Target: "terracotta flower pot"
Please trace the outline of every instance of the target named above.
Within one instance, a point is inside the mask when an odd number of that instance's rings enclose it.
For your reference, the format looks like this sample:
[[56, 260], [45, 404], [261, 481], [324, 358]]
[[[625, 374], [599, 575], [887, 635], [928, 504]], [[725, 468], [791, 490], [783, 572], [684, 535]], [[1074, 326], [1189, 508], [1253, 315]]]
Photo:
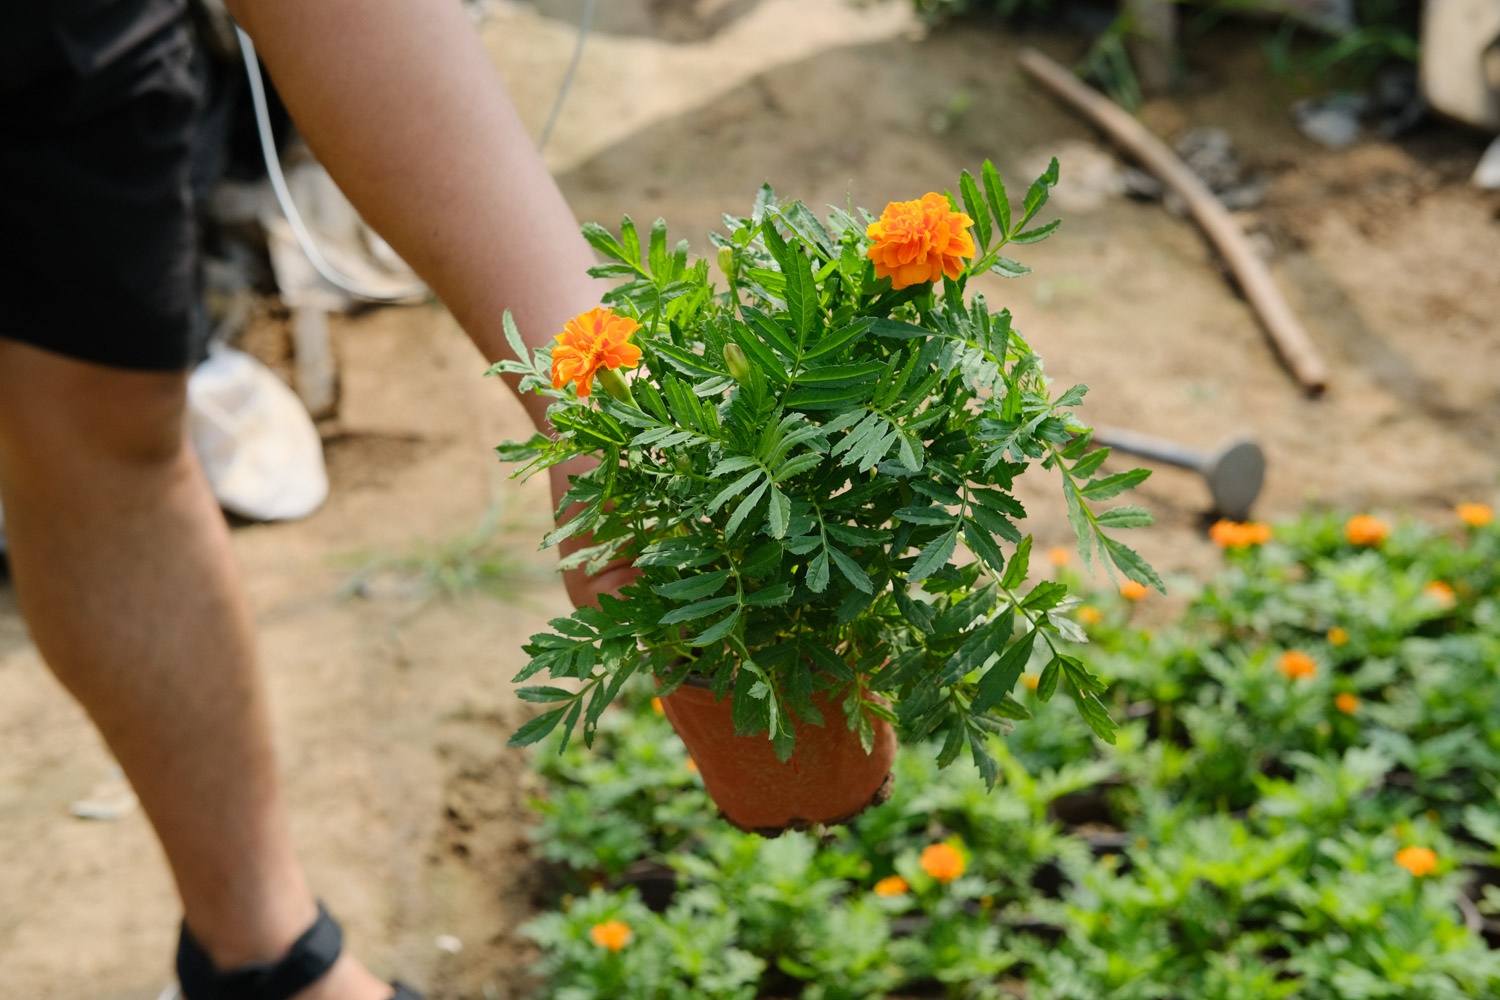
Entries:
[[778, 761], [771, 741], [763, 734], [754, 737], [736, 736], [731, 716], [732, 695], [717, 703], [709, 689], [686, 683], [662, 700], [662, 707], [698, 767], [709, 794], [729, 822], [743, 830], [773, 837], [788, 829], [804, 829], [817, 824], [841, 823], [890, 798], [896, 741], [892, 727], [883, 719], [871, 718], [875, 736], [872, 752], [865, 754], [857, 733], [848, 729], [840, 701], [820, 691], [811, 700], [826, 721], [822, 727], [798, 720], [794, 724], [795, 750], [787, 762]]

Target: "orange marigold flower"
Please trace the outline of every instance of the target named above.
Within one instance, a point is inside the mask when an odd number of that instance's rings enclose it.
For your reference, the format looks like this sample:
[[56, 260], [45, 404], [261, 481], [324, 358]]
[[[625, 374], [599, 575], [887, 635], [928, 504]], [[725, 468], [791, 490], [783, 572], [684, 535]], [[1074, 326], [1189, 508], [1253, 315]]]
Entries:
[[1349, 634], [1347, 630], [1338, 626], [1334, 626], [1327, 631], [1326, 638], [1329, 643], [1336, 647], [1345, 645], [1349, 640]]
[[1086, 625], [1095, 625], [1101, 622], [1103, 618], [1103, 614], [1097, 607], [1090, 605], [1083, 605], [1079, 607], [1077, 612], [1079, 620]]
[[566, 323], [562, 334], [558, 335], [551, 353], [553, 386], [559, 389], [571, 381], [575, 383], [578, 398], [587, 398], [591, 393], [593, 380], [599, 369], [635, 368], [639, 363], [642, 352], [638, 346], [629, 342], [631, 335], [640, 328], [637, 322], [601, 306], [581, 314]]
[[1038, 689], [1040, 678], [1038, 675], [1026, 674], [1022, 678], [1023, 682], [1027, 689], [1034, 692]]
[[1455, 592], [1451, 586], [1441, 581], [1431, 581], [1423, 587], [1423, 594], [1432, 599], [1444, 608], [1451, 608], [1456, 602]]
[[889, 897], [902, 895], [908, 892], [910, 887], [906, 879], [899, 875], [894, 875], [879, 879], [872, 889], [876, 896]]
[[653, 697], [650, 702], [653, 712], [658, 715], [664, 715], [664, 709], [661, 698], [657, 697]]
[[1268, 542], [1272, 535], [1271, 527], [1265, 523], [1251, 522], [1240, 523], [1229, 520], [1219, 520], [1210, 529], [1210, 538], [1222, 548], [1231, 550], [1248, 548]]
[[1345, 537], [1349, 543], [1358, 546], [1373, 547], [1381, 545], [1390, 533], [1389, 525], [1383, 520], [1370, 515], [1360, 514], [1350, 518], [1345, 526]]
[[1061, 546], [1049, 549], [1048, 554], [1049, 561], [1056, 567], [1063, 567], [1069, 563], [1071, 556], [1070, 550]]
[[1289, 679], [1293, 680], [1313, 677], [1317, 671], [1316, 663], [1311, 656], [1301, 651], [1295, 650], [1287, 650], [1281, 656], [1278, 662], [1278, 670]]
[[894, 202], [887, 205], [880, 219], [867, 227], [866, 236], [874, 242], [867, 255], [874, 262], [876, 278], [891, 277], [894, 290], [937, 280], [944, 276], [955, 279], [962, 273], [961, 259], [974, 257], [975, 249], [973, 239], [967, 231], [974, 221], [964, 213], [954, 211], [944, 195], [929, 192], [918, 201]]
[[1335, 705], [1338, 711], [1351, 716], [1359, 711], [1362, 703], [1359, 697], [1350, 692], [1342, 692], [1335, 697]]
[[1438, 863], [1438, 858], [1434, 851], [1426, 847], [1414, 846], [1409, 846], [1398, 850], [1395, 854], [1396, 863], [1410, 872], [1413, 876], [1422, 877], [1430, 874], [1436, 870]]
[[1119, 589], [1120, 595], [1133, 602], [1143, 600], [1148, 594], [1148, 590], [1146, 586], [1134, 580], [1125, 580], [1121, 585]]
[[693, 758], [690, 757], [685, 760], [685, 766], [688, 771], [695, 774], [699, 773], [699, 767]]
[[923, 870], [930, 876], [945, 885], [962, 875], [966, 866], [963, 856], [955, 847], [946, 843], [931, 844], [922, 851], [919, 862]]
[[627, 945], [634, 934], [629, 925], [622, 921], [615, 919], [596, 924], [590, 928], [589, 935], [595, 945], [617, 953]]
[[1458, 517], [1467, 525], [1474, 527], [1481, 527], [1490, 524], [1493, 519], [1493, 511], [1489, 506], [1482, 503], [1459, 503], [1455, 509]]
[[1222, 519], [1213, 524], [1209, 531], [1210, 538], [1222, 548], [1233, 548], [1238, 538], [1239, 523], [1230, 520]]

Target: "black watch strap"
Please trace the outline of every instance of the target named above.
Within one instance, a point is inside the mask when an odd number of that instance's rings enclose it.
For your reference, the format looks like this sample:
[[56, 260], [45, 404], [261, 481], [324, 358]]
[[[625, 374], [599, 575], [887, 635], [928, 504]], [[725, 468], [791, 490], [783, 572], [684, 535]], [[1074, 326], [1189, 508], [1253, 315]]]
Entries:
[[184, 1000], [287, 1000], [313, 983], [329, 970], [338, 958], [342, 947], [342, 929], [319, 903], [317, 920], [302, 934], [280, 960], [270, 963], [254, 963], [227, 971], [219, 971], [184, 923], [181, 931], [176, 960], [176, 970]]

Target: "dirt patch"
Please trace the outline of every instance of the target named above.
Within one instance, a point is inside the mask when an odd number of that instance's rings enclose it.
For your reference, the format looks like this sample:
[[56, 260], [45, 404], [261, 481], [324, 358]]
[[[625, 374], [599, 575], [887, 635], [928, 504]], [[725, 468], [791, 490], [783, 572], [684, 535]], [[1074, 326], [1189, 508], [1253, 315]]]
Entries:
[[[535, 887], [526, 852], [528, 774], [503, 741], [526, 712], [508, 693], [523, 639], [568, 606], [558, 585], [526, 577], [526, 603], [432, 599], [415, 588], [377, 588], [350, 598], [349, 577], [371, 561], [423, 551], [474, 530], [498, 494], [517, 519], [507, 530], [529, 573], [545, 573], [552, 557], [532, 551], [549, 507], [541, 482], [518, 486], [498, 475], [488, 448], [530, 430], [520, 410], [442, 311], [423, 307], [375, 311], [335, 325], [343, 397], [327, 447], [334, 492], [325, 508], [299, 524], [242, 527], [234, 536], [256, 609], [297, 832], [316, 884], [377, 971], [427, 987], [433, 1000], [521, 997], [529, 948], [514, 936]], [[1500, 198], [1463, 187], [1478, 141], [1437, 127], [1398, 144], [1368, 143], [1338, 154], [1316, 149], [1296, 135], [1253, 33], [1210, 37], [1184, 96], [1148, 106], [1144, 119], [1166, 135], [1200, 124], [1227, 127], [1251, 167], [1271, 174], [1270, 194], [1253, 219], [1274, 245], [1273, 269], [1335, 371], [1329, 394], [1315, 401], [1299, 393], [1193, 226], [1152, 205], [1111, 198], [1069, 214], [1057, 238], [1017, 252], [1036, 272], [1021, 280], [986, 279], [981, 287], [1043, 354], [1057, 380], [1090, 384], [1087, 417], [1211, 448], [1240, 434], [1260, 439], [1271, 460], [1260, 515], [1289, 514], [1310, 499], [1446, 518], [1454, 501], [1495, 499], [1500, 396], [1495, 380]], [[600, 33], [558, 133], [570, 160], [560, 180], [581, 219], [663, 218], [701, 252], [723, 209], [745, 209], [762, 180], [811, 204], [877, 204], [952, 185], [959, 170], [992, 156], [1018, 195], [1025, 165], [1071, 143], [1101, 147], [1098, 136], [1024, 81], [1014, 61], [1022, 40], [989, 29], [955, 28], [913, 43], [888, 22], [861, 22], [876, 40], [784, 58], [785, 39], [862, 17], [891, 18], [890, 7], [858, 14], [832, 0], [807, 1], [774, 32], [757, 20], [787, 3], [640, 3], [619, 13], [646, 20]], [[67, 806], [107, 774], [108, 761], [83, 717], [50, 680], [28, 644], [9, 594], [0, 590], [0, 924], [0, 962], [10, 994], [33, 1000], [153, 1000], [168, 979], [177, 904], [141, 817], [91, 825], [68, 817]], [[1166, 571], [1199, 572], [1218, 561], [1204, 535], [1206, 491], [1191, 473], [1163, 469], [1140, 492], [1162, 523], [1132, 540]], [[526, 120], [540, 124], [570, 50], [561, 2], [553, 19], [516, 12], [502, 49], [536, 79], [514, 83]], [[1057, 484], [1041, 474], [1022, 491], [1041, 546], [1068, 540]], [[721, 58], [730, 77], [686, 101], [698, 82], [640, 62], [648, 54], [695, 73]], [[657, 110], [596, 149], [584, 137], [619, 134], [621, 92]], [[1073, 39], [1029, 37], [1066, 61], [1078, 53]], [[268, 316], [265, 352], [285, 364], [287, 345]], [[748, 38], [766, 48], [731, 57], [715, 47]], [[461, 941], [457, 955], [436, 947], [439, 934]]]

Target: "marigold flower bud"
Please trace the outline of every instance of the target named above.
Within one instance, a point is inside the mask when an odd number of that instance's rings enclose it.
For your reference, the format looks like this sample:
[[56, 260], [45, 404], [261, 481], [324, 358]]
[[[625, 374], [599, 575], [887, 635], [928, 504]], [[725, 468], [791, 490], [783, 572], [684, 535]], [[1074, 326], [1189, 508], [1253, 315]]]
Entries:
[[720, 246], [717, 253], [717, 259], [719, 267], [732, 284], [736, 280], [736, 268], [734, 248], [730, 246]]
[[634, 406], [634, 400], [628, 385], [622, 376], [616, 371], [612, 369], [601, 369], [595, 374], [598, 382], [608, 395], [619, 402]]
[[743, 349], [736, 344], [730, 343], [723, 348], [723, 356], [730, 375], [738, 381], [743, 381], [749, 377], [750, 371], [749, 361]]

